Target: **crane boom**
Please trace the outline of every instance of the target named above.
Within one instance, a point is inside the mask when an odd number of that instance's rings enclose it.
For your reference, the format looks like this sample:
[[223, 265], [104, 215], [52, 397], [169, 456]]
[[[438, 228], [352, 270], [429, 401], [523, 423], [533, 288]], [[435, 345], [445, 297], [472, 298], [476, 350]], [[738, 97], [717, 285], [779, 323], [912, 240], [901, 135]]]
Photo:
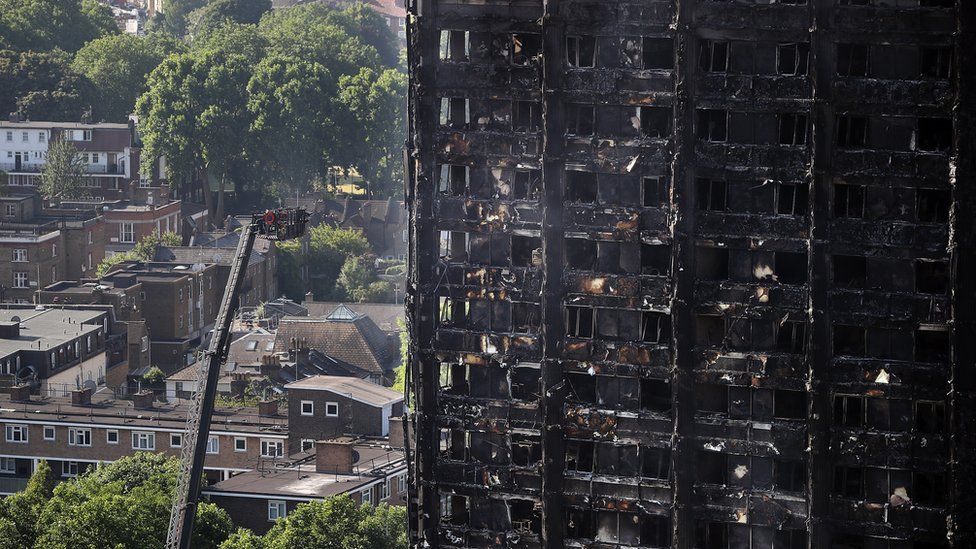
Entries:
[[282, 209], [253, 216], [251, 223], [243, 227], [233, 260], [231, 270], [215, 323], [214, 332], [198, 373], [195, 389], [190, 400], [182, 442], [180, 464], [167, 535], [166, 549], [189, 549], [204, 463], [220, 370], [228, 349], [231, 324], [236, 310], [236, 306], [255, 240], [258, 235], [273, 240], [282, 240], [300, 237], [304, 232], [308, 213], [301, 209], [289, 210]]

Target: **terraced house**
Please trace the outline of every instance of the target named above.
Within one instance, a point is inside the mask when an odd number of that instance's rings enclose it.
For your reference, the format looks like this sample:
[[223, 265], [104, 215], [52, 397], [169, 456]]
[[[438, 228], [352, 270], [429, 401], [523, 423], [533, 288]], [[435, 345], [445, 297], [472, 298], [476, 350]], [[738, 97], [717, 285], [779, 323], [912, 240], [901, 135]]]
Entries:
[[411, 471], [412, 542], [423, 547], [594, 547], [923, 549], [976, 546], [974, 507], [974, 253], [973, 56], [976, 3], [950, 0], [416, 0], [409, 5], [408, 33], [411, 94], [407, 194], [411, 217], [408, 315], [412, 338], [409, 377], [416, 405], [410, 420], [417, 439]]

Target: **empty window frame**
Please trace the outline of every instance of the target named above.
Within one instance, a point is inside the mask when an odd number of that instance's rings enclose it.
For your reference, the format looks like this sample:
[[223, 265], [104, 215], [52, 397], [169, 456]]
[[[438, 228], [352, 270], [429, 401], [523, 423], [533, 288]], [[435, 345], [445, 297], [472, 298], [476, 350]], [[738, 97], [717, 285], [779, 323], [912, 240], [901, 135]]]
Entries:
[[805, 391], [800, 391], [780, 389], [775, 389], [774, 395], [773, 417], [777, 419], [806, 419], [807, 415], [807, 400]]
[[696, 247], [695, 270], [696, 278], [700, 280], [709, 280], [713, 281], [724, 280], [728, 280], [730, 271], [730, 256], [728, 248], [722, 248], [701, 246]]
[[567, 62], [570, 67], [583, 68], [591, 68], [595, 66], [597, 44], [596, 37], [584, 35], [570, 35], [566, 37], [566, 46]]
[[831, 258], [833, 288], [865, 288], [867, 279], [867, 261], [865, 257], [859, 256], [833, 255]]
[[784, 43], [777, 46], [777, 73], [783, 75], [808, 75], [809, 43]]
[[719, 73], [723, 73], [727, 72], [729, 66], [730, 48], [730, 43], [725, 41], [707, 40], [704, 39], [699, 41], [699, 67], [703, 72]]
[[865, 209], [865, 188], [861, 185], [833, 184], [833, 213], [835, 218], [863, 218]]
[[866, 116], [846, 115], [840, 115], [837, 119], [837, 147], [848, 149], [856, 149], [866, 147], [868, 142], [868, 120]]
[[662, 139], [670, 137], [671, 129], [672, 109], [668, 107], [643, 107], [637, 107], [637, 114], [639, 118], [640, 126], [640, 133], [642, 137]]
[[808, 278], [807, 267], [807, 254], [802, 252], [784, 252], [774, 252], [774, 257], [776, 280], [781, 283], [786, 284], [802, 284], [806, 283]]
[[696, 178], [696, 209], [703, 211], [725, 211], [727, 207], [728, 181], [702, 178]]
[[916, 191], [916, 217], [919, 222], [928, 223], [944, 223], [948, 221], [951, 199], [949, 190], [918, 188]]
[[440, 493], [440, 499], [439, 514], [441, 522], [446, 524], [458, 526], [469, 524], [470, 514], [470, 503], [467, 496], [450, 493]]
[[460, 231], [439, 231], [439, 256], [444, 259], [449, 261], [458, 262], [466, 261], [467, 257], [468, 243], [468, 233]]
[[704, 314], [696, 316], [696, 334], [695, 341], [697, 345], [706, 346], [718, 346], [724, 344], [726, 336], [726, 329], [724, 317], [720, 315]]
[[445, 61], [458, 62], [468, 61], [470, 55], [469, 36], [468, 31], [458, 30], [440, 30], [440, 59]]
[[469, 303], [466, 299], [444, 297], [439, 298], [438, 312], [439, 326], [443, 327], [462, 328], [467, 326], [469, 313]]
[[672, 249], [670, 245], [664, 244], [646, 244], [641, 244], [641, 274], [655, 276], [665, 276], [669, 275], [671, 267], [671, 257]]
[[807, 471], [806, 462], [794, 460], [781, 460], [777, 459], [773, 461], [773, 485], [776, 490], [801, 493], [806, 491], [806, 487]]
[[933, 328], [929, 327], [923, 327], [915, 331], [914, 354], [914, 359], [916, 362], [936, 364], [947, 364], [950, 358], [950, 353], [951, 349], [950, 342], [949, 331], [940, 327]]
[[915, 289], [917, 293], [940, 295], [944, 295], [948, 292], [949, 284], [949, 274], [948, 263], [944, 261], [937, 261], [915, 260]]
[[788, 320], [784, 320], [777, 325], [776, 346], [776, 351], [798, 354], [803, 354], [805, 351], [805, 330], [806, 324], [803, 322]]
[[928, 78], [947, 79], [952, 76], [952, 49], [949, 47], [921, 47], [920, 53], [919, 75]]
[[945, 476], [940, 473], [934, 473], [917, 471], [913, 473], [913, 486], [914, 496], [911, 501], [918, 505], [932, 507], [944, 507], [946, 503], [946, 485]]
[[594, 136], [594, 129], [595, 109], [594, 105], [580, 104], [569, 103], [566, 107], [566, 128], [567, 134], [575, 136]]
[[953, 130], [953, 125], [951, 119], [945, 118], [919, 118], [917, 122], [916, 142], [916, 150], [926, 152], [947, 152], [952, 148]]
[[833, 494], [852, 499], [862, 499], [864, 495], [864, 491], [863, 470], [856, 467], [836, 466], [834, 470], [834, 485]]
[[512, 266], [523, 267], [529, 267], [537, 265], [537, 258], [541, 264], [541, 238], [527, 236], [513, 235], [511, 238], [511, 262]]
[[779, 183], [776, 187], [776, 213], [781, 215], [804, 216], [808, 214], [808, 202], [809, 186], [805, 183]]
[[667, 178], [661, 177], [644, 177], [642, 180], [642, 202], [644, 207], [660, 207], [669, 205], [670, 201], [670, 190]]
[[511, 61], [513, 65], [520, 66], [527, 66], [536, 58], [540, 55], [542, 47], [542, 40], [540, 34], [526, 33], [518, 33], [511, 36]]
[[630, 341], [638, 339], [640, 335], [641, 321], [640, 311], [606, 308], [597, 308], [595, 312], [596, 316], [596, 337], [610, 341]]
[[869, 46], [866, 44], [848, 44], [841, 43], [836, 45], [837, 57], [837, 74], [841, 76], [848, 76], [863, 77], [868, 76], [869, 68]]
[[564, 177], [565, 189], [565, 199], [573, 203], [596, 203], [598, 195], [598, 174], [594, 172], [567, 170]]
[[441, 125], [448, 125], [454, 127], [460, 127], [465, 125], [470, 121], [469, 99], [461, 97], [441, 97], [440, 122]]
[[571, 337], [584, 338], [592, 338], [594, 330], [594, 309], [590, 307], [576, 306], [566, 306], [567, 331], [567, 335]]
[[582, 238], [566, 238], [564, 242], [566, 266], [575, 270], [585, 270], [587, 271], [596, 270], [597, 263], [597, 242], [595, 241]]
[[945, 434], [946, 424], [945, 403], [936, 401], [915, 401], [915, 421], [914, 425], [916, 433], [925, 434], [934, 434], [938, 435]]
[[666, 413], [670, 412], [672, 399], [670, 383], [664, 380], [647, 378], [640, 379], [640, 407], [642, 410], [656, 413]]
[[728, 111], [717, 109], [696, 109], [696, 136], [700, 139], [710, 142], [724, 142], [727, 140], [728, 126]]
[[643, 311], [641, 314], [641, 328], [640, 339], [644, 342], [662, 344], [670, 341], [671, 335], [671, 320], [669, 314], [653, 311]]
[[784, 145], [805, 145], [807, 141], [807, 115], [794, 113], [784, 113], [779, 115], [779, 144]]
[[466, 194], [468, 186], [469, 173], [470, 167], [461, 165], [442, 165], [439, 167], [438, 180], [438, 191], [442, 194], [453, 196], [462, 196]]
[[833, 352], [834, 356], [843, 356], [862, 357], [866, 356], [866, 329], [862, 326], [853, 326], [849, 325], [835, 324], [832, 328]]
[[542, 114], [542, 105], [540, 102], [523, 100], [515, 100], [513, 103], [513, 115], [512, 119], [513, 127], [513, 131], [520, 132], [531, 132], [536, 131], [541, 128]]
[[536, 200], [540, 197], [542, 182], [542, 177], [541, 170], [533, 169], [518, 169], [514, 171], [512, 194], [512, 198], [516, 200]]
[[696, 407], [697, 411], [724, 414], [728, 414], [729, 408], [729, 387], [725, 385], [709, 383], [695, 385]]
[[698, 451], [697, 455], [696, 464], [697, 473], [696, 478], [698, 482], [709, 484], [723, 485], [728, 483], [729, 467], [727, 454], [711, 451]]
[[[628, 59], [631, 67], [649, 70], [669, 70], [674, 68], [674, 52], [673, 39], [669, 37], [642, 37], [633, 41], [640, 45], [639, 58], [633, 48], [628, 49]], [[625, 42], [630, 43], [631, 39], [629, 39]]]
[[662, 480], [667, 480], [670, 476], [671, 452], [670, 448], [640, 446], [641, 462], [641, 473], [643, 477]]

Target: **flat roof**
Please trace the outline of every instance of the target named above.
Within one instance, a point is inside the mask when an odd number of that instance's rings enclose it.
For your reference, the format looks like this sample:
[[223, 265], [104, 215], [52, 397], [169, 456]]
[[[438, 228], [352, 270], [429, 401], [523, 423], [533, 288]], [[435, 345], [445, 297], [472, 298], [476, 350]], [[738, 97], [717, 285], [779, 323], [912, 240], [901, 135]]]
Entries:
[[107, 314], [105, 310], [87, 310], [46, 308], [42, 310], [28, 309], [0, 309], [0, 322], [12, 322], [19, 321], [19, 335], [16, 339], [0, 338], [0, 356], [10, 355], [22, 350], [43, 351], [58, 347], [69, 341], [97, 331], [102, 328], [101, 323], [94, 324], [90, 323]]
[[22, 121], [18, 122], [4, 121], [0, 121], [0, 128], [27, 129], [109, 129], [128, 130], [130, 125], [123, 123], [91, 123], [87, 124], [78, 122], [61, 122], [39, 121]]
[[356, 377], [318, 375], [320, 376], [311, 376], [285, 385], [285, 389], [301, 389], [331, 392], [376, 407], [381, 407], [403, 401], [404, 398], [402, 394], [387, 388]]

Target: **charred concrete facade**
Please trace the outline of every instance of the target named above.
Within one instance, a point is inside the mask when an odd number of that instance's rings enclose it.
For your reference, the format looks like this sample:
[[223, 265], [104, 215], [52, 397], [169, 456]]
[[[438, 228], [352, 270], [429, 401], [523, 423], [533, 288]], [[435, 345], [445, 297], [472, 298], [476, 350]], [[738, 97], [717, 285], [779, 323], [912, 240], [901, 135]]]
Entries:
[[975, 305], [973, 54], [976, 4], [949, 0], [413, 0], [408, 21], [411, 105], [407, 192], [411, 218], [409, 299], [411, 420], [417, 441], [411, 450], [411, 528], [417, 547], [892, 548], [973, 547], [974, 539]]

